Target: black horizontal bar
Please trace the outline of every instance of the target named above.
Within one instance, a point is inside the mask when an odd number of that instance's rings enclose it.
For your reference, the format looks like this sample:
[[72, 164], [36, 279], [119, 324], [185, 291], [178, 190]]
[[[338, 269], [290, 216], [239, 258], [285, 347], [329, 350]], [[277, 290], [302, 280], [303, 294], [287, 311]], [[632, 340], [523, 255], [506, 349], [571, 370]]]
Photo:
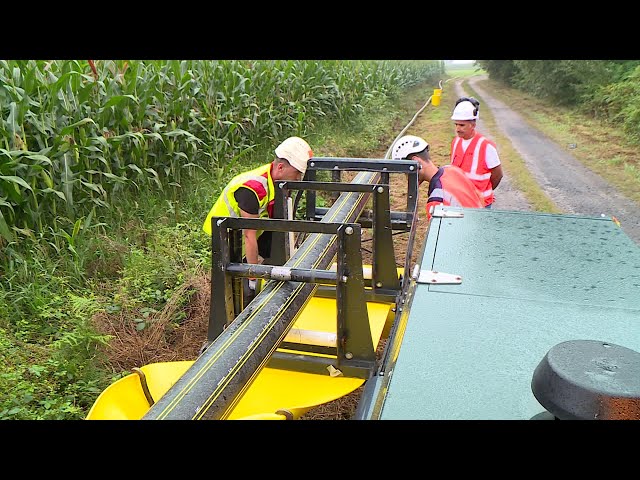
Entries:
[[282, 232], [301, 232], [331, 234], [336, 234], [339, 227], [344, 226], [351, 226], [353, 227], [360, 226], [356, 223], [320, 222], [305, 220], [289, 220], [268, 218], [224, 217], [213, 217], [216, 222], [223, 220], [224, 224], [218, 224], [226, 228], [238, 230], [241, 229], [249, 229]]
[[389, 184], [358, 184], [335, 182], [296, 181], [277, 181], [275, 183], [278, 188], [282, 188], [296, 190], [317, 190], [330, 191], [353, 192], [375, 192], [378, 187], [389, 189]]
[[309, 160], [307, 168], [313, 170], [347, 170], [368, 171], [398, 173], [415, 173], [419, 168], [419, 162], [412, 160], [367, 159], [320, 157], [314, 157]]
[[[391, 211], [390, 216], [392, 221], [410, 221], [412, 215], [408, 212], [402, 211]], [[373, 214], [372, 210], [368, 209], [364, 209], [361, 214], [360, 219], [366, 218], [371, 220], [373, 218]], [[321, 217], [325, 215], [330, 208], [324, 207], [316, 207], [316, 217]]]

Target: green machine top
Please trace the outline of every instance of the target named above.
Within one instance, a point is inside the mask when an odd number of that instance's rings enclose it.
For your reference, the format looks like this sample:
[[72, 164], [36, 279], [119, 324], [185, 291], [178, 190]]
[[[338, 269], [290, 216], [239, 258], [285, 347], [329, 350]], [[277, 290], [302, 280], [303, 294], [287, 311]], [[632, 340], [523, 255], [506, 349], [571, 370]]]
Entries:
[[[365, 393], [365, 405], [359, 405], [359, 418], [467, 420], [541, 418], [547, 411], [532, 390], [534, 371], [559, 343], [573, 341], [609, 342], [633, 355], [640, 351], [640, 248], [609, 218], [480, 209], [460, 209], [439, 206], [434, 213], [419, 263], [415, 268], [410, 296], [405, 307], [406, 322], [389, 341], [397, 343], [397, 352], [387, 360], [383, 377], [376, 379]], [[640, 377], [636, 375], [631, 395], [636, 395], [640, 386]], [[608, 373], [615, 376], [615, 364]], [[600, 382], [592, 376], [588, 381]], [[590, 372], [579, 371], [583, 377]]]

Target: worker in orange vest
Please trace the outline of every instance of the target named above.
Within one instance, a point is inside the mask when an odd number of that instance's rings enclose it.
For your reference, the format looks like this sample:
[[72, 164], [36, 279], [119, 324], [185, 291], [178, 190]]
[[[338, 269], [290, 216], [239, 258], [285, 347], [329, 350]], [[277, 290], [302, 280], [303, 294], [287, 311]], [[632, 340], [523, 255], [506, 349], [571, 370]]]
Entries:
[[426, 180], [429, 184], [426, 210], [428, 219], [430, 219], [434, 207], [438, 204], [449, 206], [473, 208], [483, 208], [484, 200], [480, 192], [459, 167], [452, 165], [446, 165], [438, 168], [432, 161], [429, 152], [429, 144], [421, 137], [407, 135], [398, 139], [391, 148], [392, 159], [418, 160], [420, 167], [418, 174], [419, 185]]
[[503, 171], [495, 143], [485, 137], [475, 130], [476, 122], [479, 117], [479, 101], [472, 97], [461, 97], [456, 102], [451, 118], [455, 125], [456, 136], [452, 139], [450, 152], [451, 164], [460, 167], [472, 181], [483, 195], [485, 207], [490, 209], [495, 199], [494, 191], [499, 184], [503, 176]]

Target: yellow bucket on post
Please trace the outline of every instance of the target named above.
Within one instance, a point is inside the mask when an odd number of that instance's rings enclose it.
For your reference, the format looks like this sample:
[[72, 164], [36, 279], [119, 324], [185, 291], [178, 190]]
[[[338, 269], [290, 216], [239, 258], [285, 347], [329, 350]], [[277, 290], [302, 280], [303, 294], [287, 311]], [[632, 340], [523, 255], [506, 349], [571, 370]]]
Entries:
[[439, 106], [440, 104], [441, 99], [442, 89], [434, 89], [433, 95], [432, 98], [432, 105], [435, 106]]

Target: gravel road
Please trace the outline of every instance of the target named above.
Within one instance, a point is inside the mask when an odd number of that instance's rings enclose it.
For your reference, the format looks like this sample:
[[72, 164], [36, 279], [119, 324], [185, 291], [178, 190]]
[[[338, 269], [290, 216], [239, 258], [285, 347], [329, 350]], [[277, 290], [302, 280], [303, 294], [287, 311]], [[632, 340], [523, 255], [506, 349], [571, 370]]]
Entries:
[[[640, 245], [640, 205], [616, 191], [615, 187], [580, 163], [566, 148], [554, 142], [541, 132], [531, 127], [519, 114], [503, 103], [495, 98], [485, 89], [479, 86], [477, 82], [487, 78], [483, 76], [469, 78], [469, 83], [482, 99], [478, 127], [479, 132], [483, 132], [482, 111], [489, 108], [501, 133], [510, 140], [514, 148], [524, 160], [531, 173], [544, 191], [564, 213], [589, 216], [615, 216], [620, 222], [625, 233]], [[496, 197], [494, 208], [509, 210], [530, 210], [531, 206], [519, 191], [512, 186], [507, 171], [503, 178], [495, 193]], [[469, 95], [464, 90], [459, 79], [455, 84], [455, 91], [457, 96]]]

